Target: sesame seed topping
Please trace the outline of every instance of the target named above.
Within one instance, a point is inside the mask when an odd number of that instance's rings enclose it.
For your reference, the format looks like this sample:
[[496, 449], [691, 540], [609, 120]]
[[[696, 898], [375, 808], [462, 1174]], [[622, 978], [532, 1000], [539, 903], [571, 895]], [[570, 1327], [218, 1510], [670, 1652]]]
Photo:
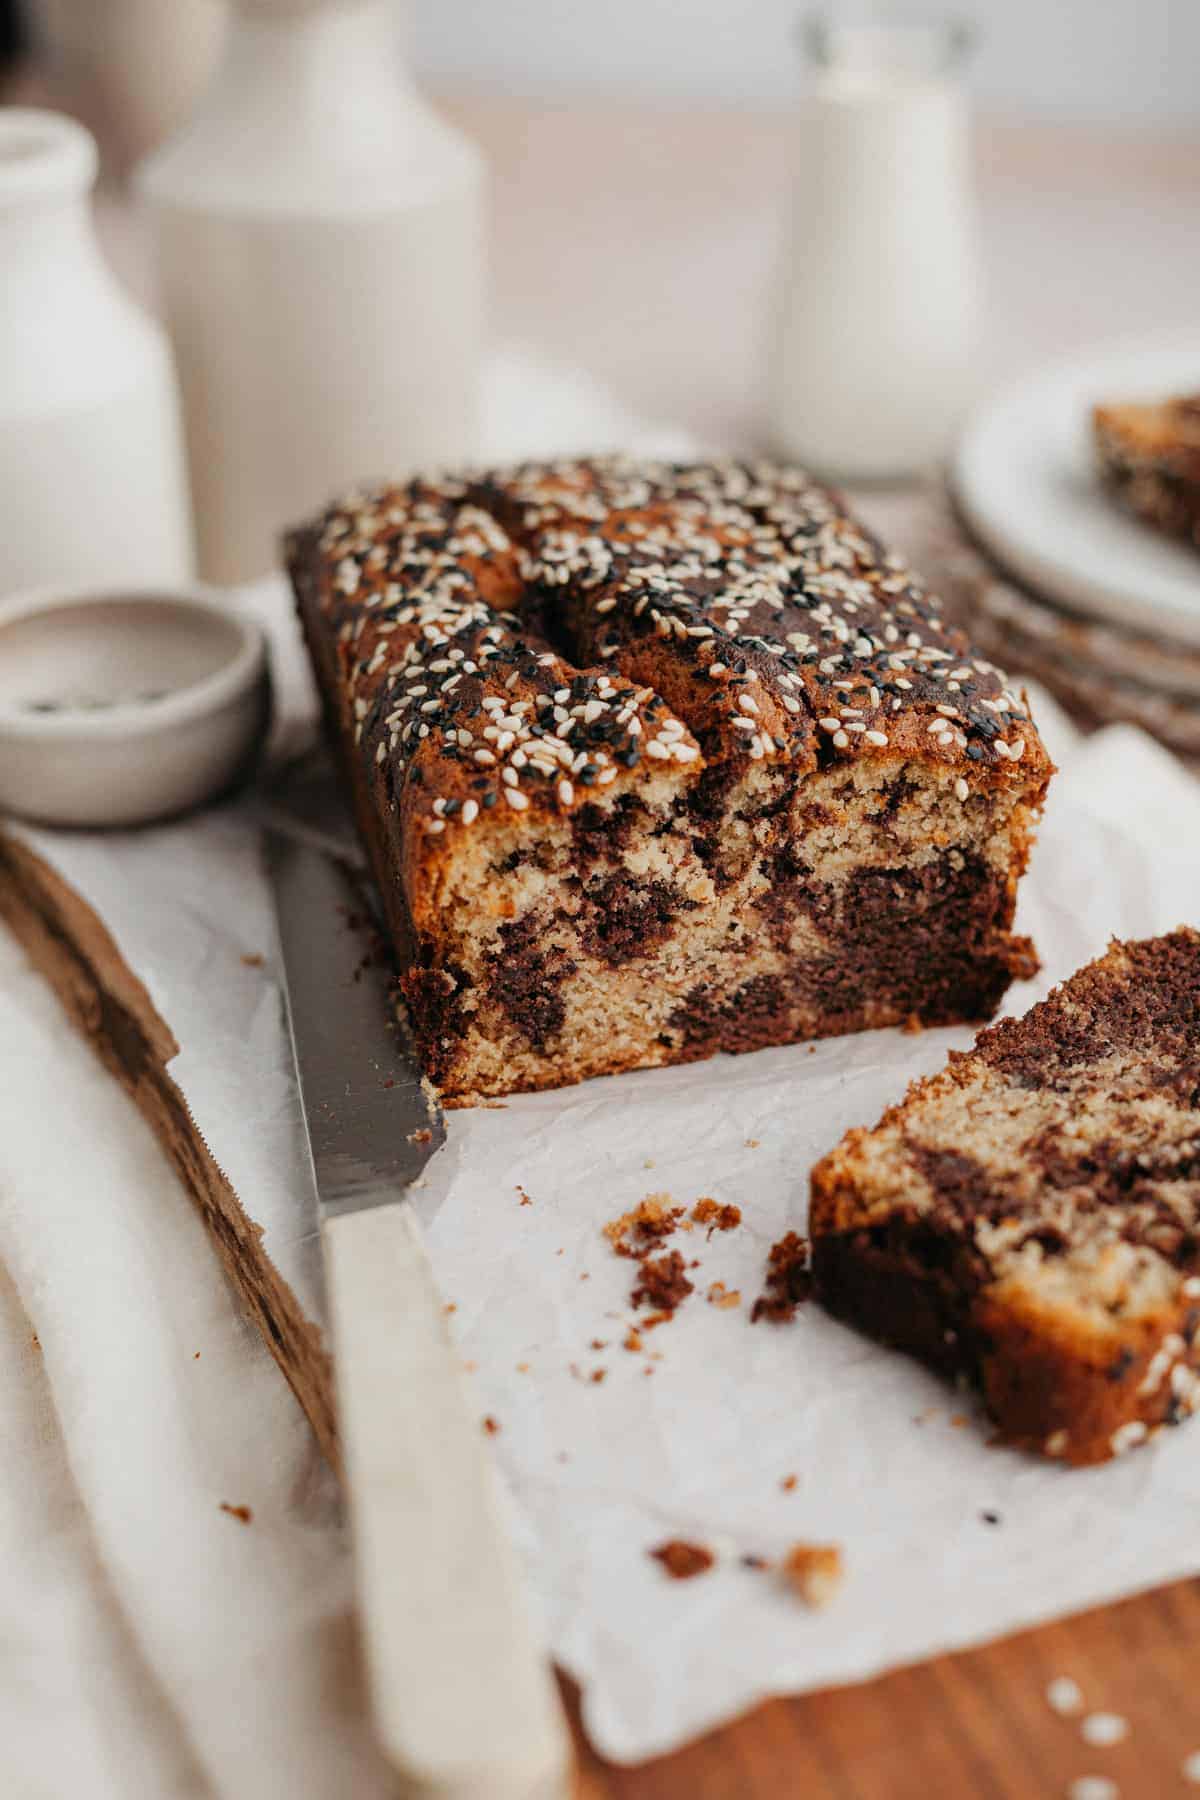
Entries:
[[1129, 1728], [1128, 1723], [1122, 1716], [1109, 1712], [1099, 1712], [1088, 1715], [1081, 1723], [1080, 1734], [1085, 1742], [1094, 1747], [1108, 1747], [1122, 1741], [1128, 1734]]
[[[431, 738], [439, 755], [422, 763], [423, 788], [498, 766], [506, 795], [569, 775], [587, 785], [607, 785], [621, 768], [739, 755], [762, 761], [806, 742], [812, 716], [840, 750], [856, 735], [874, 750], [889, 746], [879, 717], [936, 712], [926, 726], [938, 749], [1015, 762], [1029, 755], [1027, 713], [997, 670], [972, 654], [917, 579], [844, 513], [837, 499], [796, 471], [737, 461], [677, 465], [612, 456], [431, 480], [350, 495], [317, 525], [327, 589], [323, 603], [349, 661], [355, 729], [365, 755], [389, 769], [389, 786], [397, 798], [417, 747]], [[653, 632], [697, 675], [734, 684], [734, 731], [696, 747], [649, 688], [634, 687], [621, 673]], [[545, 627], [553, 638], [564, 598], [572, 608], [571, 634], [584, 671], [528, 638], [525, 595], [543, 596]], [[488, 803], [450, 787], [462, 819], [476, 819]], [[759, 716], [773, 706], [778, 724], [763, 730]]]
[[504, 798], [513, 809], [518, 811], [525, 810], [529, 804], [528, 797], [518, 789], [510, 787], [503, 788]]
[[955, 780], [955, 794], [957, 799], [961, 802], [965, 803], [969, 796], [969, 788], [965, 779], [960, 776]]
[[1076, 1681], [1070, 1677], [1061, 1676], [1051, 1680], [1046, 1689], [1046, 1700], [1051, 1709], [1062, 1716], [1069, 1716], [1082, 1711], [1084, 1700], [1083, 1692]]

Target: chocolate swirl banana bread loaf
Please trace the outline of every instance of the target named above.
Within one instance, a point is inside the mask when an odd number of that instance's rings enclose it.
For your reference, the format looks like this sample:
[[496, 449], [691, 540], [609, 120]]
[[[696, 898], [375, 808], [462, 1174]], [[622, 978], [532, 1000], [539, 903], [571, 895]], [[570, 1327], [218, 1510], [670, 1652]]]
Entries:
[[1156, 940], [1113, 945], [1104, 957], [1075, 974], [1022, 1019], [1004, 1021], [981, 1034], [973, 1051], [913, 1087], [873, 1130], [854, 1130], [812, 1173], [812, 1264], [816, 1293], [836, 1314], [946, 1371], [975, 1378], [1005, 1439], [1078, 1464], [1103, 1461], [1194, 1412], [1200, 1393], [1200, 932], [1183, 929]]
[[917, 1019], [931, 1025], [990, 1016], [1013, 977], [1034, 971], [1033, 947], [1011, 931], [1016, 891], [1051, 768], [1024, 704], [941, 616], [936, 600], [830, 494], [793, 470], [735, 463], [680, 465], [608, 457], [425, 480], [353, 494], [287, 539], [287, 559], [330, 730], [385, 901], [417, 1041], [430, 1077], [448, 1105], [620, 1071]]

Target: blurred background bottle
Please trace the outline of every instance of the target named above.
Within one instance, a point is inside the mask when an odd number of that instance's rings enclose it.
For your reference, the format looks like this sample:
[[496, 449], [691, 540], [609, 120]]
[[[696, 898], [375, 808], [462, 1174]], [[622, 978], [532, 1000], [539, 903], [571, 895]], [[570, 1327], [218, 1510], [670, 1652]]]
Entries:
[[89, 203], [98, 163], [95, 141], [81, 125], [59, 114], [32, 108], [0, 107], [0, 483], [5, 527], [0, 535], [0, 592], [41, 585], [174, 585], [191, 579], [192, 567], [190, 527], [176, 388], [166, 336], [160, 326], [130, 300], [112, 275], [96, 242]]
[[142, 164], [136, 180], [151, 213], [164, 305], [181, 377], [201, 575], [217, 584], [251, 580], [276, 565], [279, 533], [351, 483], [469, 457], [475, 453], [483, 324], [483, 168], [475, 148], [426, 106], [401, 65], [391, 0], [237, 0], [217, 70], [189, 125]]
[[977, 320], [976, 244], [966, 99], [961, 77], [970, 33], [951, 23], [846, 22], [841, 14], [805, 20], [802, 30], [810, 77], [795, 144], [795, 173], [775, 294], [767, 405], [775, 448], [834, 478], [872, 480], [910, 476], [946, 452], [970, 395]]

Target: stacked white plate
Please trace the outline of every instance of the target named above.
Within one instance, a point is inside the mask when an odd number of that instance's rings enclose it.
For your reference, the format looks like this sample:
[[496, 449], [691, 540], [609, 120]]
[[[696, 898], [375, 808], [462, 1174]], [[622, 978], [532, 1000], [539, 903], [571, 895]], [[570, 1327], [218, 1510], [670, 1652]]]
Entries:
[[971, 533], [1013, 583], [974, 584], [972, 626], [999, 661], [1038, 676], [1079, 716], [1094, 723], [1123, 719], [1143, 725], [1185, 756], [1200, 757], [1200, 550], [1171, 539], [1123, 511], [1096, 475], [1090, 428], [1090, 411], [1095, 402], [1152, 399], [1200, 391], [1200, 334], [1109, 346], [1043, 371], [1001, 394], [970, 422], [952, 462], [953, 499]]

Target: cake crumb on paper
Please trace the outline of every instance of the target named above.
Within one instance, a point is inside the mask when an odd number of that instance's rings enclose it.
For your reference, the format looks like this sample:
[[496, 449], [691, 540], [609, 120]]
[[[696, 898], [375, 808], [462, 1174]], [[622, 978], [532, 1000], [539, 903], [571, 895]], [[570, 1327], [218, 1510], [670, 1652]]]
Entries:
[[667, 1541], [649, 1551], [649, 1555], [660, 1563], [671, 1578], [677, 1580], [690, 1579], [705, 1572], [712, 1567], [715, 1559], [712, 1551], [704, 1546], [677, 1539]]
[[723, 1204], [708, 1196], [703, 1196], [694, 1203], [690, 1216], [691, 1221], [702, 1226], [707, 1226], [709, 1236], [714, 1230], [729, 1231], [741, 1225], [742, 1217], [740, 1208], [733, 1204]]
[[727, 1288], [724, 1282], [716, 1280], [709, 1286], [706, 1296], [709, 1303], [721, 1309], [730, 1309], [738, 1306], [741, 1301], [741, 1290]]
[[264, 966], [265, 958], [262, 953], [254, 952], [242, 953], [240, 960], [242, 964], [248, 968], [258, 969]]
[[671, 1195], [665, 1191], [646, 1195], [634, 1208], [603, 1226], [604, 1233], [616, 1254], [636, 1258], [643, 1253], [646, 1246], [671, 1235], [683, 1217], [686, 1208], [673, 1205]]
[[241, 1523], [248, 1525], [253, 1522], [253, 1512], [249, 1506], [242, 1504], [234, 1504], [226, 1502], [220, 1502], [221, 1511]]
[[794, 1317], [797, 1308], [810, 1297], [812, 1289], [809, 1240], [792, 1230], [771, 1247], [768, 1255], [765, 1291], [754, 1303], [750, 1316], [752, 1324], [763, 1318], [774, 1323], [787, 1323]]
[[797, 1543], [790, 1549], [781, 1566], [784, 1578], [796, 1594], [810, 1607], [821, 1608], [828, 1604], [845, 1577], [840, 1546]]
[[[631, 1291], [631, 1303], [636, 1307], [644, 1304], [654, 1308], [653, 1323], [665, 1322], [688, 1295], [694, 1291], [694, 1284], [686, 1274], [684, 1259], [678, 1251], [669, 1251], [658, 1257], [645, 1256], [639, 1264], [640, 1279]], [[651, 1319], [646, 1319], [644, 1326], [651, 1325]]]
[[780, 1480], [780, 1489], [785, 1492], [791, 1492], [795, 1490], [798, 1484], [798, 1478], [794, 1473], [787, 1475]]
[[487, 1435], [493, 1436], [498, 1434], [501, 1428], [495, 1417], [491, 1415], [486, 1415], [482, 1421], [482, 1428]]

